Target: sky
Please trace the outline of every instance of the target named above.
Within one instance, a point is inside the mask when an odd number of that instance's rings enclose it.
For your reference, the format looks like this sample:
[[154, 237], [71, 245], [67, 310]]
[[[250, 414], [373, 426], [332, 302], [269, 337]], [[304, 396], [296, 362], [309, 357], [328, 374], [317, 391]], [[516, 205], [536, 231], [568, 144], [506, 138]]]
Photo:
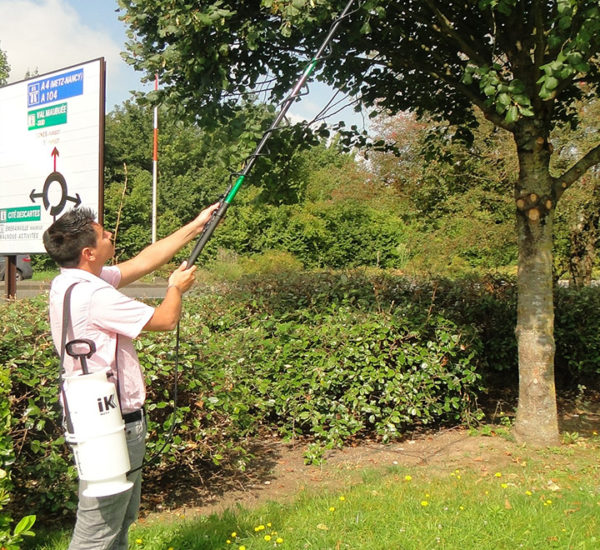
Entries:
[[[0, 0], [0, 49], [6, 53], [11, 70], [8, 84], [23, 80], [28, 71], [43, 74], [102, 57], [106, 60], [106, 111], [110, 112], [117, 105], [130, 98], [132, 90], [152, 90], [154, 83], [141, 84], [142, 73], [134, 71], [122, 58], [120, 53], [125, 50], [125, 24], [119, 20], [117, 0]], [[333, 92], [321, 83], [310, 83], [310, 94], [290, 108], [289, 117], [292, 121], [312, 119], [330, 99]], [[364, 123], [362, 116], [348, 108], [331, 120], [343, 119], [348, 125], [357, 124], [362, 130]]]

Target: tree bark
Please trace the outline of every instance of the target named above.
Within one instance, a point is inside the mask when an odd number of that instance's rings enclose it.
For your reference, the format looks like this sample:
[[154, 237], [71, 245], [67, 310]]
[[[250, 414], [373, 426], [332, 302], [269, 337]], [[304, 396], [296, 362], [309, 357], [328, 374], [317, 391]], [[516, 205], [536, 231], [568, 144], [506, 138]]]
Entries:
[[554, 375], [554, 357], [555, 353], [552, 266], [552, 227], [555, 202], [552, 192], [552, 180], [548, 171], [550, 153], [545, 139], [541, 140], [531, 131], [520, 137], [516, 134], [520, 173], [515, 195], [517, 210], [517, 222], [519, 257], [518, 280], [518, 300], [516, 334], [518, 346], [519, 372], [519, 397], [514, 432], [516, 440], [534, 446], [553, 446], [559, 444], [559, 438]]

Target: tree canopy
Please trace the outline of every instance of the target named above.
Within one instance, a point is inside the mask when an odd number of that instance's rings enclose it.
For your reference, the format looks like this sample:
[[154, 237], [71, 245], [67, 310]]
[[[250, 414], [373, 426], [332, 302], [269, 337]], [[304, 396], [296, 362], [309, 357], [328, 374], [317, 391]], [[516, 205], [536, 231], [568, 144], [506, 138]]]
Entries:
[[[318, 78], [359, 97], [365, 106], [392, 113], [407, 110], [449, 122], [455, 138], [469, 140], [477, 123], [474, 107], [489, 121], [511, 133], [516, 150], [518, 176], [512, 190], [516, 215], [519, 252], [519, 299], [517, 329], [520, 376], [519, 405], [514, 432], [519, 440], [545, 445], [559, 442], [553, 370], [554, 355], [552, 273], [552, 228], [556, 204], [566, 190], [600, 159], [600, 139], [562, 170], [552, 171], [551, 130], [562, 120], [576, 127], [580, 119], [574, 100], [597, 97], [600, 78], [598, 59], [600, 48], [600, 8], [597, 0], [404, 0], [400, 1], [364, 0], [341, 23], [341, 29], [331, 44], [330, 55], [320, 62]], [[248, 93], [268, 89], [273, 100], [284, 96], [323, 39], [323, 32], [342, 12], [345, 3], [335, 0], [254, 0], [177, 3], [167, 0], [119, 0], [129, 31], [129, 62], [149, 75], [159, 74], [165, 87], [161, 98], [174, 103], [182, 114], [206, 119], [226, 112]]]

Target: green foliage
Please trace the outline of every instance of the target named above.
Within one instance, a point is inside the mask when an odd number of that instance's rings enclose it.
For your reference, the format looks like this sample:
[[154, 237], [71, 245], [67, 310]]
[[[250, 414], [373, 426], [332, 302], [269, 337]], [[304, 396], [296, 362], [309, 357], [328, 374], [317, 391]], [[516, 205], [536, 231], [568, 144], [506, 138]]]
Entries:
[[[275, 250], [292, 254], [306, 267], [338, 267], [368, 265], [402, 267], [409, 255], [406, 244], [410, 230], [403, 224], [393, 195], [367, 180], [368, 174], [360, 169], [350, 156], [342, 154], [336, 142], [304, 148], [293, 147], [290, 134], [278, 132], [279, 139], [271, 148], [269, 158], [260, 158], [249, 180], [251, 185], [239, 194], [234, 210], [221, 224], [204, 253], [208, 258], [216, 257], [218, 249], [225, 249], [243, 257]], [[158, 213], [158, 238], [165, 236], [179, 227], [225, 191], [231, 166], [235, 161], [239, 163], [249, 152], [250, 132], [260, 133], [272, 114], [268, 108], [249, 106], [236, 111], [226, 126], [202, 131], [192, 124], [177, 123], [169, 111], [161, 111], [162, 123], [159, 142], [160, 166]], [[151, 119], [149, 108], [127, 102], [107, 118], [107, 176], [113, 178], [105, 190], [105, 225], [116, 234], [116, 256], [120, 262], [130, 258], [150, 242], [151, 176], [145, 156], [140, 128]]]
[[406, 260], [405, 246], [411, 230], [405, 226], [397, 212], [381, 204], [364, 202], [349, 198], [347, 199], [290, 206], [272, 207], [248, 205], [236, 208], [235, 219], [223, 223], [215, 237], [213, 246], [219, 246], [242, 255], [255, 254], [263, 251], [276, 250], [290, 253], [306, 267], [344, 267], [365, 266], [402, 267]]
[[[515, 9], [515, 0], [485, 0], [475, 3], [434, 5], [422, 0], [411, 0], [398, 5], [376, 0], [358, 5], [352, 17], [344, 19], [333, 46], [334, 55], [328, 57], [319, 76], [333, 86], [358, 97], [369, 107], [394, 113], [405, 110], [430, 113], [455, 123], [474, 121], [468, 105], [475, 104], [486, 109], [489, 118], [506, 127], [535, 118], [543, 118], [547, 101], [560, 105], [552, 115], [564, 118], [564, 105], [582, 94], [577, 85], [581, 78], [597, 82], [598, 74], [593, 62], [600, 46], [600, 11], [595, 0], [574, 3], [569, 0], [554, 0], [547, 6], [527, 1]], [[122, 17], [128, 27], [128, 63], [152, 76], [157, 71], [165, 87], [160, 97], [178, 107], [180, 114], [196, 114], [209, 120], [225, 113], [243, 96], [274, 74], [280, 76], [276, 83], [263, 84], [274, 103], [284, 96], [323, 40], [325, 30], [340, 13], [344, 2], [269, 2], [239, 1], [233, 9], [223, 9], [220, 2], [205, 3], [200, 7], [166, 2], [121, 0]], [[519, 57], [522, 51], [539, 51], [538, 55]], [[238, 37], [233, 50], [230, 36]]]
[[4, 365], [0, 365], [0, 547], [7, 550], [17, 550], [24, 536], [33, 536], [34, 534], [31, 528], [35, 522], [36, 516], [30, 515], [23, 517], [11, 531], [12, 517], [4, 510], [11, 501], [10, 492], [12, 488], [11, 473], [14, 467], [15, 457], [11, 426], [11, 417], [10, 402], [14, 400], [9, 369]]
[[[251, 438], [269, 433], [307, 441], [306, 460], [320, 461], [324, 450], [362, 437], [388, 441], [417, 428], [471, 423], [478, 418], [477, 399], [483, 388], [499, 376], [504, 386], [517, 384], [517, 356], [514, 332], [516, 317], [516, 286], [513, 280], [499, 277], [417, 280], [384, 271], [301, 272], [288, 255], [269, 254], [248, 260], [257, 275], [238, 276], [235, 282], [210, 284], [186, 298], [179, 350], [177, 416], [172, 416], [173, 378], [175, 374], [175, 335], [171, 333], [142, 333], [135, 343], [148, 380], [149, 457], [162, 448], [174, 420], [176, 424], [175, 436], [148, 475], [160, 476], [176, 463], [178, 468], [244, 468], [250, 458]], [[1, 401], [10, 405], [10, 426], [4, 425], [5, 454], [11, 459], [14, 485], [12, 508], [22, 514], [27, 509], [46, 519], [71, 514], [75, 505], [76, 473], [64, 441], [60, 409], [57, 402], [58, 360], [49, 337], [45, 296], [35, 300], [6, 303], [0, 309], [3, 329], [0, 350], [12, 379], [11, 399]], [[600, 328], [593, 321], [600, 306], [599, 289], [556, 289], [557, 375], [560, 384], [591, 383], [597, 374]]]
[[[354, 437], [373, 435], [385, 440], [396, 437], [412, 426], [461, 422], [473, 412], [474, 395], [480, 375], [475, 372], [480, 343], [469, 326], [461, 328], [441, 316], [425, 318], [408, 309], [387, 314], [373, 308], [372, 289], [352, 289], [348, 279], [341, 283], [326, 275], [307, 281], [290, 274], [286, 277], [268, 276], [239, 283], [242, 295], [206, 296], [188, 305], [189, 314], [183, 320], [181, 350], [183, 366], [180, 383], [184, 396], [180, 407], [187, 445], [180, 438], [172, 445], [178, 453], [171, 458], [179, 464], [192, 463], [199, 455], [218, 463], [227, 455], [244, 459], [243, 440], [263, 429], [275, 429], [285, 437], [309, 436], [321, 446], [337, 446]], [[161, 447], [161, 430], [169, 428], [171, 419], [167, 411], [166, 383], [156, 383], [168, 370], [169, 355], [158, 354], [154, 335], [144, 335], [137, 346], [147, 373], [154, 382], [150, 387], [154, 403], [151, 430], [158, 422], [156, 446]]]
[[[560, 277], [568, 273], [572, 284], [578, 285], [589, 284], [592, 278], [592, 270], [597, 264], [596, 253], [599, 233], [600, 207], [600, 173], [596, 170], [589, 170], [565, 193], [557, 206], [554, 222], [554, 247], [553, 254], [556, 277]], [[600, 100], [574, 103], [573, 108], [581, 113], [582, 122], [574, 131], [569, 123], [556, 127], [552, 135], [552, 143], [555, 149], [552, 167], [552, 173], [559, 173], [571, 167], [581, 152], [593, 148], [596, 142], [599, 128]]]
[[[19, 550], [24, 537], [32, 537], [36, 535], [31, 529], [35, 523], [36, 519], [36, 515], [29, 515], [23, 517], [14, 528], [11, 533], [4, 525], [0, 525], [0, 544], [2, 549], [7, 550]], [[0, 510], [2, 509], [3, 505], [7, 500], [6, 496], [2, 490], [0, 490]], [[4, 517], [0, 515], [0, 521], [4, 522]]]
[[[157, 212], [157, 237], [164, 237], [197, 215], [201, 209], [214, 202], [223, 194], [272, 121], [274, 114], [270, 107], [248, 103], [233, 110], [222, 125], [201, 129], [196, 124], [181, 122], [171, 110], [160, 109], [159, 166]], [[121, 261], [132, 257], [150, 242], [150, 224], [152, 199], [151, 129], [152, 113], [148, 106], [128, 102], [107, 116], [105, 177], [107, 182], [105, 193], [105, 225], [114, 231], [118, 222], [117, 256]], [[337, 145], [323, 146], [307, 135], [298, 146], [294, 130], [283, 130], [277, 133], [278, 139], [269, 144], [269, 155], [258, 159], [245, 189], [238, 202], [251, 202], [258, 204], [295, 204], [303, 200], [315, 171], [351, 164], [350, 158], [341, 154]]]
[[600, 343], [597, 338], [598, 328], [593, 321], [596, 316], [595, 310], [600, 306], [600, 294], [595, 286], [580, 289], [570, 288], [556, 288], [555, 299], [557, 314], [555, 321], [555, 332], [557, 345], [556, 356], [557, 372], [560, 380], [573, 387], [579, 382], [584, 382], [588, 379], [594, 380], [600, 372]]
[[[373, 153], [369, 158], [369, 169], [373, 177], [379, 184], [393, 187], [396, 192], [395, 206], [408, 229], [403, 240], [409, 253], [404, 269], [413, 271], [454, 276], [480, 268], [489, 269], [516, 265], [517, 245], [514, 229], [514, 202], [508, 192], [514, 184], [516, 162], [514, 147], [507, 132], [497, 130], [478, 114], [480, 125], [473, 133], [473, 141], [465, 141], [456, 128], [430, 120], [417, 121], [413, 113], [404, 113], [395, 117], [378, 117], [373, 130], [385, 140], [394, 140], [400, 152], [398, 156], [388, 152]], [[423, 163], [424, 156], [429, 160]]]
[[7, 59], [6, 53], [0, 49], [0, 86], [6, 85], [10, 70], [10, 66]]
[[15, 452], [13, 470], [14, 491], [18, 496], [11, 505], [23, 510], [38, 510], [48, 514], [63, 514], [75, 508], [76, 471], [64, 442], [61, 413], [57, 392], [59, 372], [58, 359], [50, 338], [47, 316], [47, 297], [42, 296], [36, 299], [4, 304], [0, 308], [0, 315], [2, 319], [2, 337], [0, 341], [0, 355], [11, 376], [12, 386], [10, 435], [15, 443]]

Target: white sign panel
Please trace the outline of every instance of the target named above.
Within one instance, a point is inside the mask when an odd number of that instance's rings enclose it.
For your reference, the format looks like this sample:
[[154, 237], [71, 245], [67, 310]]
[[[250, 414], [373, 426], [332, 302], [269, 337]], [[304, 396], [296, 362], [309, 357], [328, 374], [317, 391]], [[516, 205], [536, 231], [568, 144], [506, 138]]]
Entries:
[[60, 215], [75, 206], [88, 206], [100, 215], [102, 206], [104, 106], [104, 59], [98, 59], [0, 88], [0, 254], [35, 253], [45, 252], [42, 241], [43, 231]]

